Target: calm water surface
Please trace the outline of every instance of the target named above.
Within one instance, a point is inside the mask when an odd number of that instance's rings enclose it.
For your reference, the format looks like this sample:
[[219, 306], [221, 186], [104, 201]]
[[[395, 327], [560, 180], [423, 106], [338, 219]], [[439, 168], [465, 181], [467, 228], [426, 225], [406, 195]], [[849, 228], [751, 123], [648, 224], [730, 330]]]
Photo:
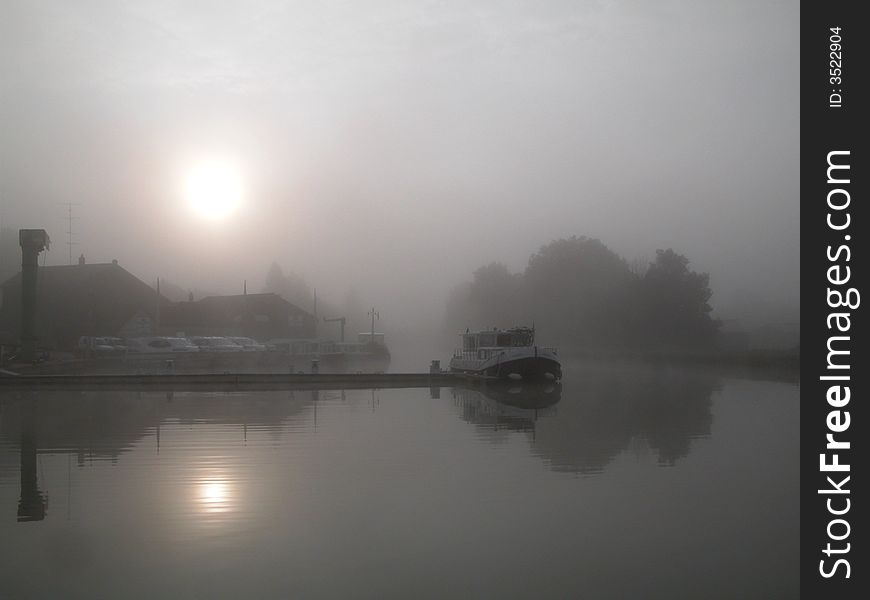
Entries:
[[798, 501], [799, 389], [795, 384], [725, 378], [696, 371], [643, 367], [575, 365], [562, 388], [521, 393], [514, 390], [416, 389], [223, 393], [109, 392], [2, 392], [0, 396], [0, 593], [3, 598], [241, 597], [308, 598], [794, 598], [798, 596], [799, 505]]

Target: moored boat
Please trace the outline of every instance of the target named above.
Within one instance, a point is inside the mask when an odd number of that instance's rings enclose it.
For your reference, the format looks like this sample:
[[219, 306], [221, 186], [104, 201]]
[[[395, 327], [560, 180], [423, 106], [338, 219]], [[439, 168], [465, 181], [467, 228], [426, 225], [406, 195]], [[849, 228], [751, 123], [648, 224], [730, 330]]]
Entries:
[[516, 327], [504, 330], [496, 329], [473, 332], [467, 331], [461, 335], [463, 344], [461, 349], [456, 350], [449, 364], [450, 371], [498, 379], [535, 380], [547, 379], [552, 380], [560, 380], [562, 376], [561, 364], [555, 348], [535, 345], [535, 329], [526, 327]]

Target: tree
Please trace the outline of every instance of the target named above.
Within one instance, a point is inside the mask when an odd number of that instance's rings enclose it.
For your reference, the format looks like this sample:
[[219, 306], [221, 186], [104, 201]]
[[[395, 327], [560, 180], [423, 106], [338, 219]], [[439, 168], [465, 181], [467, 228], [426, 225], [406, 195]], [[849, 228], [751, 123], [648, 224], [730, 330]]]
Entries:
[[544, 245], [531, 257], [524, 274], [512, 274], [504, 264], [496, 262], [477, 268], [471, 281], [456, 286], [449, 294], [446, 315], [449, 330], [518, 324], [535, 324], [548, 342], [564, 346], [617, 350], [671, 350], [675, 348], [698, 348], [711, 344], [720, 324], [711, 318], [709, 275], [689, 271], [688, 259], [670, 249], [657, 251], [655, 261], [644, 265], [636, 260], [631, 265], [597, 239], [573, 236]]
[[625, 261], [597, 239], [573, 236], [551, 242], [530, 257], [525, 273], [525, 295], [529, 313], [545, 329], [549, 339], [558, 339], [584, 345], [610, 345], [624, 342], [628, 320], [627, 312], [633, 284], [636, 280]]
[[499, 262], [493, 262], [477, 269], [473, 275], [473, 279], [469, 292], [471, 302], [475, 310], [473, 314], [475, 325], [479, 327], [488, 327], [492, 326], [507, 327], [514, 325], [522, 311], [522, 276], [518, 274], [512, 274], [504, 264]]
[[446, 320], [449, 330], [470, 328], [509, 327], [518, 324], [522, 311], [522, 295], [523, 279], [521, 274], [512, 274], [504, 263], [494, 262], [480, 267], [474, 271], [472, 281], [461, 284], [453, 288], [448, 296]]
[[275, 293], [281, 296], [286, 300], [305, 310], [309, 311], [313, 311], [313, 294], [304, 277], [293, 272], [285, 274], [279, 265], [274, 261], [267, 272], [264, 288], [264, 292], [268, 292]]
[[719, 322], [710, 317], [712, 309], [709, 303], [712, 293], [709, 283], [709, 274], [690, 271], [688, 258], [669, 249], [656, 251], [656, 258], [647, 271], [640, 287], [645, 319], [645, 328], [651, 342], [671, 347], [695, 347], [709, 345], [718, 331]]
[[283, 294], [286, 282], [282, 268], [275, 262], [273, 262], [268, 270], [263, 291], [267, 293], [275, 293], [283, 296]]
[[475, 317], [472, 315], [475, 311], [471, 298], [471, 292], [472, 282], [466, 281], [453, 287], [448, 294], [446, 305], [445, 318], [445, 331], [452, 343], [455, 332], [463, 331], [473, 325]]

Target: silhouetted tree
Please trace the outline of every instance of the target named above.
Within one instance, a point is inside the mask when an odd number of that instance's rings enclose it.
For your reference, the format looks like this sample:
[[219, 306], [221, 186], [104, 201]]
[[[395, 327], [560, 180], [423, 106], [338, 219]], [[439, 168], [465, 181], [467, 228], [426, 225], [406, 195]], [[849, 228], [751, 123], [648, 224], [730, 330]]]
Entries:
[[268, 270], [263, 291], [269, 293], [275, 293], [280, 295], [284, 290], [286, 282], [282, 268], [275, 262], [273, 262]]
[[448, 294], [446, 305], [445, 324], [445, 333], [452, 342], [456, 332], [464, 331], [466, 328], [474, 326], [474, 312], [476, 311], [471, 299], [471, 291], [472, 283], [468, 280], [453, 287]]
[[472, 284], [469, 291], [472, 304], [476, 307], [477, 311], [475, 318], [477, 326], [487, 327], [492, 326], [511, 326], [515, 320], [519, 318], [522, 311], [522, 292], [523, 280], [521, 274], [512, 274], [504, 264], [499, 262], [494, 262], [479, 268], [474, 272]]
[[292, 272], [285, 274], [281, 268], [277, 263], [273, 262], [267, 273], [264, 288], [264, 292], [270, 292], [275, 293], [281, 296], [286, 300], [304, 310], [313, 311], [313, 293], [306, 281], [302, 276]]
[[622, 344], [626, 334], [630, 294], [635, 277], [624, 260], [597, 239], [574, 236], [550, 242], [530, 257], [524, 280], [525, 294], [529, 311], [550, 339], [582, 345], [605, 345]]
[[495, 326], [506, 327], [518, 324], [522, 317], [523, 303], [523, 275], [511, 273], [503, 263], [493, 262], [474, 271], [472, 280], [454, 288], [448, 297], [447, 310], [447, 323], [452, 332], [457, 329], [462, 330], [468, 327], [475, 328], [486, 328]]
[[641, 282], [640, 297], [643, 306], [645, 331], [649, 343], [670, 347], [695, 347], [709, 345], [718, 330], [719, 322], [711, 318], [710, 314], [712, 309], [709, 303], [712, 293], [709, 284], [709, 274], [692, 272], [688, 267], [689, 259], [670, 249], [656, 251], [656, 260], [651, 264]]
[[570, 347], [636, 351], [694, 349], [711, 344], [718, 329], [718, 322], [711, 318], [709, 276], [689, 271], [687, 258], [670, 250], [657, 250], [655, 262], [644, 264], [637, 260], [630, 264], [597, 239], [576, 236], [548, 243], [531, 256], [524, 274], [512, 274], [505, 265], [495, 262], [476, 269], [473, 280], [454, 287], [449, 296], [447, 306], [447, 323], [450, 330], [534, 323], [548, 342]]

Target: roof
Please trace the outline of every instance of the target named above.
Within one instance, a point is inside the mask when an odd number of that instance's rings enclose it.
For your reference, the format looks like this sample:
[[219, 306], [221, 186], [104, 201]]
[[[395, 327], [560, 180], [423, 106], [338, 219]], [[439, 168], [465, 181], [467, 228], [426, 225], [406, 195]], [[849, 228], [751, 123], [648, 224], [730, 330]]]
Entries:
[[[94, 288], [103, 286], [110, 282], [115, 285], [120, 281], [143, 292], [147, 292], [156, 298], [156, 292], [150, 286], [116, 263], [95, 263], [87, 264], [40, 266], [37, 272], [37, 292], [39, 293], [42, 287], [72, 289], [87, 287]], [[10, 286], [20, 287], [21, 272], [19, 271], [0, 285], [4, 289]], [[169, 300], [161, 296], [163, 302], [168, 304]]]
[[179, 302], [166, 307], [161, 316], [161, 324], [166, 325], [192, 326], [219, 325], [238, 321], [242, 318], [257, 314], [269, 315], [278, 312], [283, 315], [292, 313], [305, 315], [314, 318], [305, 311], [283, 299], [280, 295], [272, 293], [219, 296], [209, 296], [193, 302]]
[[[43, 330], [39, 337], [45, 336], [57, 340], [63, 340], [80, 335], [113, 335], [134, 315], [141, 311], [153, 316], [158, 305], [167, 306], [170, 302], [145, 283], [116, 263], [102, 263], [39, 267], [37, 271], [37, 326]], [[3, 304], [0, 314], [2, 329], [8, 331], [10, 335], [17, 335], [21, 308], [21, 272], [2, 282]]]

